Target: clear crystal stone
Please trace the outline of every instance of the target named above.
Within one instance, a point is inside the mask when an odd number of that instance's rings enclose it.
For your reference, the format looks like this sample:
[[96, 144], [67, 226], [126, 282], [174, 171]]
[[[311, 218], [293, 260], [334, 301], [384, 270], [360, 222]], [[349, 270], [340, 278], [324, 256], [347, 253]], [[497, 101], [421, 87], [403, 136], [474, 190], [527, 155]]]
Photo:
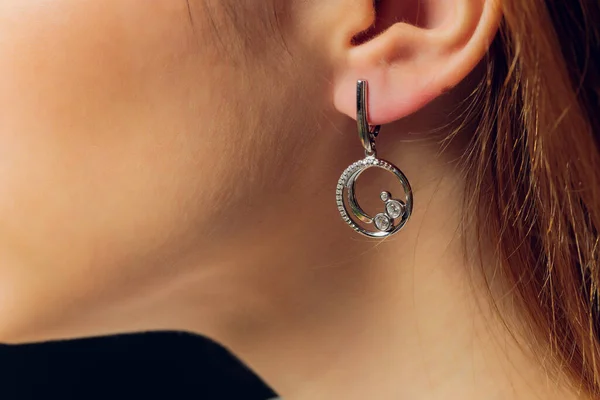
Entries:
[[389, 216], [394, 219], [399, 218], [404, 212], [404, 208], [402, 204], [398, 201], [396, 200], [392, 200], [387, 202], [386, 207], [386, 211]]
[[385, 191], [382, 191], [380, 195], [381, 200], [385, 202], [389, 200], [391, 196], [389, 192]]
[[377, 229], [381, 231], [389, 231], [392, 226], [392, 222], [390, 219], [386, 214], [381, 213], [376, 215], [373, 221]]

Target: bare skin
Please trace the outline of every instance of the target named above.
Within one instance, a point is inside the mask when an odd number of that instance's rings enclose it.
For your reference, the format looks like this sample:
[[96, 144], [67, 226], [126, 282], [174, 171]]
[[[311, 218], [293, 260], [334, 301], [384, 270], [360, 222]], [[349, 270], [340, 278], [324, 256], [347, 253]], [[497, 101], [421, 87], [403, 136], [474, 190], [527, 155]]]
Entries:
[[[372, 0], [297, 1], [135, 0], [4, 0], [0, 6], [0, 341], [16, 343], [148, 330], [179, 329], [206, 335], [228, 346], [288, 400], [343, 399], [577, 399], [563, 379], [548, 380], [546, 368], [516, 344], [494, 312], [474, 265], [466, 261], [461, 234], [462, 178], [453, 165], [457, 149], [443, 153], [428, 132], [446, 123], [441, 115], [461, 102], [461, 90], [438, 97], [465, 80], [479, 64], [501, 16], [490, 0], [432, 0], [417, 10], [417, 1], [382, 1], [380, 23], [391, 29], [356, 46], [350, 40], [373, 24]], [[363, 155], [353, 124], [356, 79], [370, 80], [372, 123], [385, 124], [380, 143], [381, 155], [403, 168], [415, 190], [415, 214], [406, 229], [392, 239], [378, 243], [358, 237], [340, 221], [332, 195], [342, 169]], [[373, 174], [360, 188], [367, 197], [389, 184], [385, 177]]]

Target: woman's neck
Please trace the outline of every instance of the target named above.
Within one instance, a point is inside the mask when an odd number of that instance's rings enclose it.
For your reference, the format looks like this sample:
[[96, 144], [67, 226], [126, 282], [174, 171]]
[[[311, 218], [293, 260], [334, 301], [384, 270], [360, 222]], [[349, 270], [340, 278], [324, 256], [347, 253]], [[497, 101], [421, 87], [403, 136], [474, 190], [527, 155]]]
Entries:
[[[461, 224], [464, 214], [460, 174], [444, 162], [419, 166], [419, 162], [433, 158], [411, 151], [394, 159], [404, 160], [412, 169], [405, 171], [413, 182], [418, 206], [405, 230], [391, 239], [377, 242], [362, 239], [340, 222], [336, 223], [325, 204], [307, 204], [306, 225], [288, 226], [285, 232], [259, 238], [244, 251], [245, 261], [241, 269], [239, 261], [215, 269], [214, 277], [201, 280], [204, 286], [220, 289], [203, 313], [193, 306], [190, 311], [202, 317], [202, 322], [185, 328], [208, 335], [224, 344], [256, 371], [287, 400], [352, 399], [436, 400], [527, 399], [564, 400], [577, 397], [566, 393], [567, 380], [552, 377], [525, 346], [519, 346], [512, 335], [496, 311], [480, 272], [490, 260], [467, 261]], [[327, 235], [314, 235], [314, 223], [319, 219], [331, 229]], [[322, 185], [324, 193], [314, 193], [313, 200], [331, 199], [330, 186]], [[196, 286], [197, 293], [202, 293], [206, 304], [206, 292]], [[303, 246], [290, 246], [291, 241]]]

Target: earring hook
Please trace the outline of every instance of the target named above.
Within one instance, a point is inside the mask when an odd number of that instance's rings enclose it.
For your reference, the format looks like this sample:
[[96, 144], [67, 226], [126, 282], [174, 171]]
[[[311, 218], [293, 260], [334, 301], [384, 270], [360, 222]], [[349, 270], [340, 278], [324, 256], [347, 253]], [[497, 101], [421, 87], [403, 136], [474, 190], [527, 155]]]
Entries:
[[373, 126], [368, 123], [368, 82], [365, 80], [357, 80], [357, 122], [359, 137], [364, 148], [366, 156], [376, 156], [375, 139], [379, 133], [381, 126], [377, 125]]

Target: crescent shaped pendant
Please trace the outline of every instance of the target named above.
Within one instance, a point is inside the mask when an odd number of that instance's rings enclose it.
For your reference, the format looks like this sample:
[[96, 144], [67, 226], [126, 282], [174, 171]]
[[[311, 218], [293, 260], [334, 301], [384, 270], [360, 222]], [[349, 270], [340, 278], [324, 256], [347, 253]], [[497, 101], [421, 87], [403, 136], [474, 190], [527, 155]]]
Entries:
[[[412, 190], [408, 180], [401, 170], [389, 162], [370, 155], [352, 164], [343, 172], [338, 182], [336, 192], [336, 202], [342, 218], [347, 224], [357, 232], [368, 237], [379, 238], [390, 236], [400, 231], [405, 225], [412, 214], [413, 200]], [[393, 199], [391, 193], [386, 191], [382, 192], [380, 197], [384, 204], [384, 211], [372, 217], [363, 210], [356, 199], [355, 192], [355, 183], [361, 174], [371, 168], [378, 168], [392, 173], [402, 186], [404, 193], [404, 200]], [[364, 228], [356, 220], [361, 221], [365, 224], [373, 224], [376, 229], [371, 231]], [[344, 201], [344, 191], [346, 193], [347, 205]]]

